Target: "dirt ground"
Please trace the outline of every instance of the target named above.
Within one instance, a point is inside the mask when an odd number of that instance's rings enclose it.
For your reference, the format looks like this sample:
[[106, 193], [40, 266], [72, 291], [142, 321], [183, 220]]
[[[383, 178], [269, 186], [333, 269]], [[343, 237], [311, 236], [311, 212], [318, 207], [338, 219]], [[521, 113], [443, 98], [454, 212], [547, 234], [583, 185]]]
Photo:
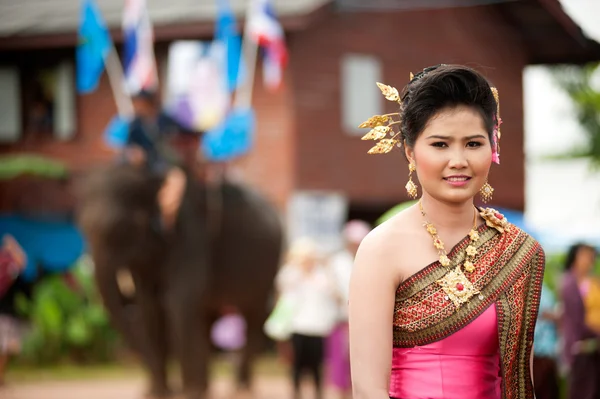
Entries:
[[[0, 389], [0, 399], [142, 399], [144, 384], [142, 379], [121, 379], [99, 380], [95, 380], [26, 382], [14, 383]], [[231, 381], [225, 378], [219, 378], [213, 384], [210, 399], [284, 399], [291, 398], [291, 392], [289, 383], [284, 377], [258, 377], [252, 394], [235, 394]], [[303, 385], [304, 399], [314, 399], [311, 385]]]

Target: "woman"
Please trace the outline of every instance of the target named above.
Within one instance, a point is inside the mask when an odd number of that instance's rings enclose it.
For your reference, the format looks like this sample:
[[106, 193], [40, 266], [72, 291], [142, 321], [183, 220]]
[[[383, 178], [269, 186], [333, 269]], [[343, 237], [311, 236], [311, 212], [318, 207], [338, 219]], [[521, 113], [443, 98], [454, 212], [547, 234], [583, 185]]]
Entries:
[[[400, 103], [400, 113], [374, 117], [360, 126], [374, 128], [363, 138], [380, 140], [370, 153], [384, 153], [401, 144], [409, 163], [409, 180], [406, 189], [415, 198], [418, 188], [411, 178], [414, 170], [423, 189], [420, 201], [376, 228], [361, 242], [351, 280], [349, 305], [350, 345], [354, 399], [459, 399], [531, 399], [534, 395], [530, 368], [533, 336], [544, 267], [544, 254], [539, 244], [492, 209], [474, 208], [474, 197], [479, 191], [486, 201], [493, 191], [487, 180], [492, 161], [499, 162], [499, 122], [497, 92], [478, 72], [463, 66], [441, 65], [426, 69], [411, 79], [401, 97], [396, 89], [378, 83], [386, 99]], [[399, 132], [390, 138], [383, 138], [397, 126]]]
[[291, 341], [293, 355], [292, 370], [292, 376], [294, 387], [294, 398], [300, 398], [301, 378], [305, 372], [309, 373], [313, 379], [317, 398], [322, 398], [322, 382], [321, 373], [324, 357], [324, 339], [331, 331], [336, 320], [337, 310], [334, 285], [330, 275], [322, 264], [316, 244], [312, 240], [303, 238], [295, 242], [290, 249], [287, 264], [283, 266], [276, 279], [276, 286], [281, 296], [285, 296], [293, 301], [292, 315], [290, 319]]
[[21, 340], [24, 330], [23, 322], [19, 318], [15, 304], [15, 298], [19, 292], [27, 296], [30, 294], [30, 285], [24, 282], [18, 275], [23, 269], [27, 261], [26, 254], [14, 237], [7, 234], [2, 238], [2, 246], [0, 249], [0, 273], [4, 272], [14, 274], [11, 278], [9, 284], [0, 291], [0, 387], [4, 386], [4, 379], [8, 362], [10, 357], [19, 354], [21, 347]]
[[594, 248], [585, 244], [575, 244], [570, 249], [567, 255], [565, 266], [566, 271], [561, 282], [560, 293], [563, 304], [561, 327], [563, 339], [563, 358], [569, 370], [568, 397], [574, 399], [585, 399], [600, 398], [600, 382], [598, 378], [600, 371], [600, 355], [598, 343], [598, 335], [600, 331], [594, 331], [594, 327], [589, 325], [590, 319], [586, 317], [585, 301], [589, 290], [591, 273], [595, 262], [596, 252]]
[[350, 220], [344, 227], [342, 234], [345, 245], [343, 249], [334, 255], [330, 262], [333, 278], [336, 284], [336, 292], [339, 306], [337, 322], [326, 343], [326, 364], [328, 384], [333, 388], [335, 399], [341, 399], [350, 398], [351, 387], [348, 330], [348, 310], [347, 310], [349, 283], [355, 256], [361, 241], [370, 232], [371, 228], [367, 223], [361, 220]]

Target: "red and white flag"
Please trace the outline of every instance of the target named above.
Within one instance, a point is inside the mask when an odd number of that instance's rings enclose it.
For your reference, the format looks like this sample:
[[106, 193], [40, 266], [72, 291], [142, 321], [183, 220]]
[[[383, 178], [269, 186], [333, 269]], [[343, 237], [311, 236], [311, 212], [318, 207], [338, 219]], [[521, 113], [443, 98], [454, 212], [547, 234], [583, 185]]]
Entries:
[[266, 86], [271, 89], [276, 89], [281, 85], [283, 72], [283, 68], [287, 65], [288, 53], [285, 43], [284, 31], [275, 14], [270, 0], [255, 0], [252, 4], [249, 16], [248, 27], [251, 39], [257, 42], [259, 46], [263, 48], [265, 53], [263, 63], [263, 76]]
[[154, 50], [154, 38], [153, 29], [146, 5], [146, 0], [125, 0], [125, 6], [123, 15], [122, 26], [124, 37], [124, 64], [125, 82], [127, 90], [131, 94], [135, 94], [143, 90], [148, 91], [153, 91], [157, 89], [158, 85], [158, 78]]

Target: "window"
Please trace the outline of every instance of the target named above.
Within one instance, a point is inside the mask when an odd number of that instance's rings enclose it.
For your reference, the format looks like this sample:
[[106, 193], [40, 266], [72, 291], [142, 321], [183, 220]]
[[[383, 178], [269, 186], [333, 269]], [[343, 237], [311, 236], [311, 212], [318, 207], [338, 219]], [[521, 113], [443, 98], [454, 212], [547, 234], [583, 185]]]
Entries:
[[380, 61], [375, 57], [367, 55], [353, 54], [348, 54], [343, 57], [341, 61], [341, 74], [342, 126], [347, 133], [354, 135], [359, 135], [364, 134], [364, 129], [359, 129], [358, 125], [370, 117], [374, 115], [383, 113], [383, 98], [375, 83], [382, 81], [382, 70]]
[[60, 140], [66, 140], [72, 138], [75, 132], [75, 94], [73, 66], [71, 62], [63, 62], [52, 67], [36, 68], [26, 68], [23, 83], [23, 118], [25, 137], [30, 138], [41, 138], [48, 137]]
[[74, 137], [76, 130], [76, 98], [74, 62], [62, 55], [26, 53], [16, 57], [6, 58], [10, 63], [0, 66], [0, 144], [10, 144], [22, 141], [30, 142], [62, 140], [68, 140]]
[[21, 109], [20, 76], [17, 68], [5, 67], [1, 67], [0, 72], [0, 143], [10, 143], [18, 141], [22, 133], [21, 116]]

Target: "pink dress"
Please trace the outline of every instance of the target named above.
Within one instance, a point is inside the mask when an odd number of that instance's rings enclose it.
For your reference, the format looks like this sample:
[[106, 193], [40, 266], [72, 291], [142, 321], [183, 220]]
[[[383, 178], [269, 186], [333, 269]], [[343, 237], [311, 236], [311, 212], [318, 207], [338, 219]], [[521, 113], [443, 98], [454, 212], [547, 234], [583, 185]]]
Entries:
[[468, 325], [447, 338], [427, 345], [410, 348], [394, 348], [390, 387], [390, 397], [400, 399], [501, 399], [501, 381], [496, 306], [492, 305]]

